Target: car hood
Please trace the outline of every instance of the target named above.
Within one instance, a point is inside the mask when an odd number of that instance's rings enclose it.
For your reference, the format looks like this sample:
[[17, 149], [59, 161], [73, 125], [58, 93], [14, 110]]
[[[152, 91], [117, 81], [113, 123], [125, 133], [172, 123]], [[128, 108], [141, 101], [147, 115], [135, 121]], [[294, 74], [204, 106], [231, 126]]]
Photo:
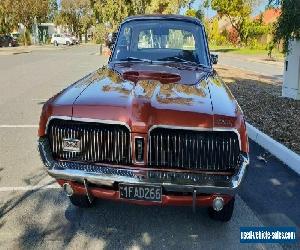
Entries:
[[[189, 126], [211, 127], [213, 121], [212, 116], [212, 107], [208, 85], [203, 80], [207, 73], [203, 71], [193, 71], [186, 69], [185, 75], [181, 73], [182, 69], [173, 68], [160, 65], [160, 68], [151, 66], [141, 68], [140, 63], [137, 68], [130, 65], [122, 65], [113, 69], [106, 67], [99, 70], [81, 83], [88, 85], [73, 103], [73, 116], [81, 118], [87, 117], [93, 119], [120, 121], [129, 125], [133, 131], [141, 132], [156, 124], [165, 125], [187, 126], [187, 120]], [[182, 81], [187, 81], [188, 77], [192, 79], [193, 85], [191, 85], [191, 79], [186, 85]]]
[[[214, 124], [214, 116], [217, 111], [223, 115], [235, 116], [237, 108], [234, 100], [224, 87], [217, 82], [213, 76], [212, 72], [194, 67], [179, 66], [170, 64], [162, 65], [156, 65], [136, 63], [125, 63], [110, 67], [104, 67], [91, 74], [70, 87], [56, 99], [66, 100], [67, 96], [69, 101], [64, 103], [66, 106], [72, 98], [72, 116], [75, 118], [84, 118], [108, 121], [117, 121], [128, 124], [133, 132], [142, 133], [148, 131], [149, 127], [155, 125], [212, 128]], [[218, 101], [219, 96], [223, 100], [231, 102], [226, 107], [225, 113]], [[217, 95], [211, 94], [213, 88]]]

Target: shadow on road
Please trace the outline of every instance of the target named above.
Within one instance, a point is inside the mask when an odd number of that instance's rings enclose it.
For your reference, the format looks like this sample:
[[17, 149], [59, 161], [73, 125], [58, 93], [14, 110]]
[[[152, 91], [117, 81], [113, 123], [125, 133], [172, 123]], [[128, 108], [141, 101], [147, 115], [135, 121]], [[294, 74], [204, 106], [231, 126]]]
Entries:
[[[98, 201], [95, 207], [88, 209], [83, 209], [77, 208], [70, 204], [67, 198], [62, 193], [58, 196], [50, 196], [44, 192], [39, 198], [40, 200], [34, 210], [35, 214], [43, 213], [48, 206], [55, 206], [49, 212], [45, 228], [45, 223], [33, 221], [33, 223], [26, 224], [23, 234], [19, 240], [19, 247], [27, 249], [33, 246], [38, 246], [45, 241], [60, 241], [62, 248], [74, 246], [83, 236], [87, 241], [85, 247], [99, 246], [108, 249], [122, 249], [137, 246], [141, 248], [149, 247], [157, 249], [166, 248], [194, 248], [211, 240], [205, 236], [214, 235], [213, 237], [229, 236], [232, 240], [231, 228], [231, 224], [224, 224], [210, 221], [207, 217], [205, 208], [198, 209], [198, 214], [193, 214], [191, 208], [184, 207], [174, 208], [147, 207], [106, 201]], [[198, 233], [205, 231], [205, 235]], [[60, 209], [63, 204], [64, 209]], [[217, 232], [214, 228], [218, 228]]]
[[214, 52], [220, 52], [225, 53], [234, 51], [238, 51], [240, 49], [230, 48], [222, 48], [218, 49], [212, 49], [209, 51]]
[[[299, 205], [300, 195], [299, 191], [300, 183], [300, 177], [294, 172], [269, 153], [265, 158], [265, 162], [257, 159], [257, 156], [263, 155], [266, 151], [252, 141], [250, 142], [251, 164], [245, 181], [240, 191], [240, 196], [247, 204], [263, 221], [266, 226], [296, 226], [300, 229], [300, 214]], [[298, 229], [298, 238], [300, 234]]]
[[199, 208], [194, 215], [190, 207], [144, 207], [136, 205], [99, 200], [94, 208], [82, 209], [72, 206], [63, 192], [57, 190], [40, 190], [36, 192], [27, 193], [8, 201], [9, 206], [1, 216], [0, 221], [2, 226], [1, 231], [6, 231], [10, 228], [14, 228], [3, 239], [8, 246], [18, 248], [25, 249], [34, 248], [71, 249], [75, 248], [106, 249], [121, 249], [135, 247], [157, 249], [194, 249], [205, 248], [209, 245], [218, 248], [236, 248], [239, 244], [239, 225], [250, 226], [257, 226], [261, 224], [243, 202], [238, 197], [237, 204], [232, 221], [225, 223], [213, 221], [207, 217], [206, 208]]

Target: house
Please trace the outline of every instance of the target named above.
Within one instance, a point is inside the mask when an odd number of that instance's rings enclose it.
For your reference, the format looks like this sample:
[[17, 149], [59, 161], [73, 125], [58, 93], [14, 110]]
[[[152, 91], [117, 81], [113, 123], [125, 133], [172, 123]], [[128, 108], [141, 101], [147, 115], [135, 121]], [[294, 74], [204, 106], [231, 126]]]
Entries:
[[269, 8], [265, 10], [265, 11], [254, 17], [254, 19], [258, 19], [262, 18], [262, 22], [267, 25], [275, 23], [281, 14], [281, 10], [278, 8]]
[[[265, 11], [254, 17], [254, 20], [258, 20], [261, 19], [263, 24], [267, 25], [271, 25], [275, 23], [278, 19], [281, 14], [281, 9], [277, 8], [269, 8], [265, 10]], [[262, 44], [268, 44], [272, 41], [273, 37], [274, 36], [270, 33], [268, 34], [262, 35], [258, 40], [259, 43]]]
[[[236, 31], [232, 26], [230, 21], [228, 17], [224, 16], [220, 17], [218, 17], [218, 22], [219, 32], [221, 33], [225, 31], [226, 30], [228, 35], [229, 41], [232, 43], [237, 43], [238, 41], [238, 35]], [[262, 12], [258, 15], [253, 17], [253, 20], [257, 20], [261, 19], [263, 24], [267, 25], [271, 25], [276, 22], [281, 14], [281, 9], [277, 8], [269, 8]], [[258, 42], [261, 44], [268, 44], [272, 39], [272, 33], [261, 36], [262, 37], [258, 38]]]

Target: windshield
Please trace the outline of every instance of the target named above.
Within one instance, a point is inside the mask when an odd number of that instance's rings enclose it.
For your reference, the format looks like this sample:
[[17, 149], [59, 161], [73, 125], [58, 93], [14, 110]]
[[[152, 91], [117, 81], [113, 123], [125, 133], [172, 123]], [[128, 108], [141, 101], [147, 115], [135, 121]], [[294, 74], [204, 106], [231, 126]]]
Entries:
[[170, 20], [137, 20], [124, 23], [121, 28], [111, 61], [167, 61], [198, 64], [205, 66], [209, 66], [206, 44], [204, 39], [204, 33], [201, 26], [190, 22]]

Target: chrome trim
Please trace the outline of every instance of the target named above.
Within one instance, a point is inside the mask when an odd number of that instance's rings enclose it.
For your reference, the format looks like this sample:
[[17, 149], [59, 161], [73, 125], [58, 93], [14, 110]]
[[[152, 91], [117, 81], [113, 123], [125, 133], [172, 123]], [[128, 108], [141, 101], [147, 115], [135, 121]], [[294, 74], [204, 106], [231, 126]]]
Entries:
[[[140, 138], [144, 140], [144, 147], [143, 151], [145, 148], [145, 138], [141, 136], [134, 136], [133, 141], [133, 150], [134, 148], [133, 153], [132, 151], [134, 157], [132, 157], [133, 161], [132, 162], [136, 165], [144, 165], [145, 163], [144, 159], [143, 161], [136, 161], [135, 148], [135, 143], [136, 145], [135, 140], [136, 138]], [[147, 148], [147, 152], [146, 152], [148, 156], [148, 146]], [[144, 158], [145, 160], [145, 156], [144, 154]], [[145, 155], [145, 152], [144, 153]]]
[[129, 131], [131, 134], [131, 130], [128, 124], [124, 122], [112, 120], [104, 120], [100, 119], [86, 118], [77, 117], [65, 116], [50, 116], [48, 119], [47, 124], [46, 122], [45, 134], [47, 134], [48, 126], [51, 120], [54, 119], [69, 120], [76, 121], [87, 122], [100, 123], [107, 124], [122, 125], [126, 127]]
[[196, 205], [197, 191], [195, 188], [193, 191], [192, 209], [193, 213], [197, 212], [196, 211]]
[[[101, 171], [97, 172], [91, 172], [88, 167], [82, 170], [67, 168], [68, 164], [76, 164], [71, 162], [63, 162], [55, 161], [52, 157], [47, 138], [40, 138], [39, 143], [39, 149], [42, 161], [45, 165], [49, 175], [57, 179], [64, 179], [84, 183], [84, 180], [95, 185], [104, 185], [110, 187], [121, 182], [131, 184], [148, 184], [159, 185], [163, 187], [165, 191], [184, 192], [188, 192], [192, 193], [195, 189], [197, 193], [218, 194], [228, 194], [232, 195], [236, 193], [240, 186], [244, 178], [249, 161], [248, 155], [241, 154], [240, 167], [238, 171], [232, 176], [227, 176], [223, 177], [219, 175], [196, 174], [179, 173], [173, 178], [165, 178], [166, 172], [158, 170], [149, 170], [145, 169], [139, 170], [122, 168], [122, 166], [114, 167], [106, 167], [99, 165], [96, 167]], [[192, 179], [196, 176], [199, 177], [198, 180]], [[188, 178], [183, 177], [188, 175]]]
[[47, 134], [49, 124], [52, 119], [56, 119], [67, 120], [72, 120], [72, 117], [70, 116], [50, 116], [47, 121], [45, 129], [45, 134]]
[[85, 179], [84, 178], [83, 182], [85, 189], [88, 200], [90, 203], [91, 205], [94, 199], [94, 197], [90, 194], [87, 180]]
[[[178, 181], [178, 183], [169, 181], [160, 180], [162, 181], [142, 179], [135, 177], [117, 175], [103, 174], [92, 173], [79, 170], [57, 168], [47, 169], [48, 174], [53, 177], [57, 179], [62, 179], [80, 182], [83, 183], [85, 179], [90, 183], [97, 185], [104, 185], [112, 188], [115, 183], [142, 184], [161, 185], [166, 191], [181, 192], [193, 192], [195, 189], [197, 193], [216, 194], [225, 194], [234, 195], [238, 190], [246, 172], [246, 169], [249, 163], [249, 160], [244, 160], [240, 169], [238, 173], [232, 177], [225, 184], [224, 182], [220, 183], [217, 182], [213, 184], [209, 181], [201, 183], [190, 184], [183, 184]], [[118, 170], [122, 170], [120, 167]], [[131, 172], [134, 174], [134, 171]]]

